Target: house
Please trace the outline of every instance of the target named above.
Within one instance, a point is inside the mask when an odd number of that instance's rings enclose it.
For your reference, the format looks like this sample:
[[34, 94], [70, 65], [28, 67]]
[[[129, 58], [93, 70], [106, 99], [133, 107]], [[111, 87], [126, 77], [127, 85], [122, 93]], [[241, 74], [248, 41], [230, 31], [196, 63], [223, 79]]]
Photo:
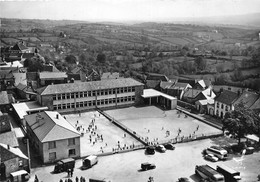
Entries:
[[214, 104], [214, 99], [216, 96], [214, 92], [213, 92], [211, 87], [210, 87], [206, 89], [201, 92], [196, 98], [197, 102], [196, 100], [195, 105], [197, 109], [200, 113], [207, 113], [208, 111], [208, 105], [210, 105]]
[[44, 163], [48, 163], [67, 158], [71, 157], [76, 158], [80, 158], [80, 135], [75, 128], [56, 111], [44, 111], [42, 112], [24, 116], [26, 122], [26, 126], [31, 145], [37, 150], [41, 158]]
[[37, 95], [34, 90], [31, 86], [24, 85], [20, 83], [16, 86], [16, 90], [17, 96], [21, 99], [31, 100], [35, 99], [36, 101], [36, 95]]
[[18, 42], [20, 43], [16, 43], [12, 48], [11, 46], [10, 52], [13, 53], [30, 53], [30, 49], [23, 44], [23, 42]]
[[227, 90], [223, 90], [215, 99], [214, 108], [214, 112], [215, 116], [217, 116], [223, 118], [228, 111], [234, 110], [234, 104], [238, 97], [239, 97], [240, 93], [238, 91], [238, 93]]
[[199, 80], [194, 84], [193, 88], [195, 89], [199, 89], [204, 90], [206, 88], [206, 84], [205, 84], [204, 80]]
[[67, 72], [39, 72], [38, 74], [39, 80], [38, 78], [40, 86], [44, 86], [52, 84], [56, 84], [67, 83], [67, 77], [68, 77], [66, 73]]
[[122, 78], [120, 79], [113, 79], [97, 81], [87, 82], [79, 82], [63, 84], [51, 85], [41, 88], [37, 90], [37, 99], [39, 103], [42, 107], [47, 106], [51, 110], [56, 110], [60, 112], [68, 112], [86, 110], [91, 110], [97, 108], [106, 108], [123, 107], [133, 105], [137, 105], [143, 102], [141, 96], [143, 93], [143, 84], [131, 78]]
[[19, 148], [15, 148], [5, 144], [0, 143], [1, 159], [1, 180], [5, 180], [4, 179], [9, 177], [10, 175], [10, 173], [20, 170], [25, 170], [29, 171], [29, 164], [28, 157], [24, 154], [22, 152]]
[[184, 94], [186, 90], [190, 89], [193, 87], [188, 83], [184, 83], [178, 82], [173, 86], [171, 88], [173, 93], [169, 95], [175, 96], [180, 99], [182, 99], [183, 95]]
[[184, 93], [182, 99], [182, 100], [191, 104], [193, 104], [198, 100], [200, 100], [195, 98], [203, 91], [200, 89], [198, 89], [188, 88]]
[[153, 73], [148, 73], [146, 79], [146, 88], [151, 88], [159, 90], [160, 88], [160, 83], [161, 81], [166, 82], [170, 81], [169, 80], [166, 75]]
[[11, 70], [1, 70], [0, 73], [0, 90], [4, 90], [12, 88], [15, 82], [15, 79], [13, 75], [13, 71]]

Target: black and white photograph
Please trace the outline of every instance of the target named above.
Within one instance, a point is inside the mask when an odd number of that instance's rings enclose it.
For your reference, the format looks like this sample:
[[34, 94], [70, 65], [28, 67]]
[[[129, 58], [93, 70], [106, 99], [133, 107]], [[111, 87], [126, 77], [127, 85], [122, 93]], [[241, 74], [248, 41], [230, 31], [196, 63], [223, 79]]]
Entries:
[[260, 180], [260, 0], [0, 0], [0, 182], [256, 182]]

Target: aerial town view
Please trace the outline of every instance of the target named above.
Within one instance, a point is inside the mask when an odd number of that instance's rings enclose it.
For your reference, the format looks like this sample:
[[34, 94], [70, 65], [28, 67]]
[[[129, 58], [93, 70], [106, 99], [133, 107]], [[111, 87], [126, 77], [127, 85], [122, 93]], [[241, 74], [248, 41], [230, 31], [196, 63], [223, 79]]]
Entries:
[[256, 182], [260, 180], [260, 0], [84, 0], [50, 0], [18, 1], [0, 0], [0, 182]]

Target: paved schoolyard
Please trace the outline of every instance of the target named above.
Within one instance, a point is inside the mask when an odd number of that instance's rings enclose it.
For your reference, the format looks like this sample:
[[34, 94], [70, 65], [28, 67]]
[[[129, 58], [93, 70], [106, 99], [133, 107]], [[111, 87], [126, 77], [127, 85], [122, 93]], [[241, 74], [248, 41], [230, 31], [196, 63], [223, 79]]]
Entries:
[[[185, 136], [186, 137], [192, 136], [193, 134], [197, 135], [215, 133], [221, 133], [222, 131], [204, 123], [184, 114], [185, 113], [178, 114], [178, 110], [168, 110], [164, 111], [157, 107], [153, 106], [147, 106], [145, 107], [133, 107], [104, 111], [134, 131], [138, 134], [145, 138], [149, 137], [148, 138], [150, 142], [164, 141], [165, 140], [172, 139], [178, 136], [179, 128], [181, 131], [179, 137]], [[167, 131], [169, 131], [169, 135], [166, 134]]]
[[[173, 151], [168, 150], [164, 153], [159, 153], [157, 152], [153, 155], [145, 155], [143, 150], [139, 150], [131, 152], [99, 157], [99, 161], [98, 164], [87, 170], [81, 170], [80, 167], [82, 164], [81, 160], [77, 160], [74, 172], [73, 181], [74, 182], [76, 176], [80, 177], [81, 176], [85, 177], [88, 181], [89, 178], [105, 178], [111, 180], [111, 182], [146, 182], [150, 176], [154, 177], [154, 182], [176, 182], [179, 177], [188, 177], [193, 182], [199, 182], [199, 178], [195, 174], [195, 166], [198, 165], [208, 164], [214, 168], [219, 164], [224, 164], [241, 172], [242, 182], [257, 182], [257, 175], [260, 174], [260, 152], [242, 157], [237, 157], [231, 160], [225, 161], [221, 161], [214, 163], [203, 159], [201, 151], [214, 143], [209, 139], [204, 139], [206, 140], [195, 141], [187, 143], [180, 143], [175, 145], [176, 149]], [[35, 174], [37, 175], [40, 181], [47, 182], [57, 182], [62, 178], [64, 182], [67, 177], [67, 173], [51, 174], [54, 167], [53, 165], [44, 167], [32, 169], [32, 177], [28, 182], [33, 182]], [[148, 162], [155, 163], [156, 169], [145, 171], [140, 171], [140, 166], [142, 162]]]
[[[92, 154], [101, 154], [103, 150], [103, 152], [112, 152], [113, 149], [118, 149], [118, 140], [121, 148], [125, 147], [129, 147], [133, 145], [139, 145], [140, 143], [135, 139], [116, 126], [107, 119], [102, 115], [101, 115], [96, 111], [92, 112], [86, 112], [79, 114], [68, 114], [64, 115], [67, 121], [71, 123], [74, 127], [79, 128], [80, 133], [85, 133], [80, 139], [81, 147], [80, 145], [81, 151], [81, 156], [83, 157]], [[91, 124], [93, 126], [88, 130], [88, 129]], [[91, 141], [89, 140], [91, 135]], [[103, 139], [101, 139], [101, 134]], [[92, 130], [92, 135], [91, 133]]]

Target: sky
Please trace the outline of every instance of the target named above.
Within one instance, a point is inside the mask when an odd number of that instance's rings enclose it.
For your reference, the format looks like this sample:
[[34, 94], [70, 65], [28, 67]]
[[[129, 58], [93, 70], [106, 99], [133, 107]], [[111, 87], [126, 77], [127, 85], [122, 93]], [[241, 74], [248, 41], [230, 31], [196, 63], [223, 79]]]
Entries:
[[177, 18], [190, 17], [200, 17], [221, 16], [230, 15], [247, 14], [260, 12], [260, 0], [62, 0], [22, 0], [18, 1], [0, 0], [0, 18], [41, 19], [50, 19], [59, 20], [63, 19], [76, 20], [99, 21], [150, 21], [173, 20]]

